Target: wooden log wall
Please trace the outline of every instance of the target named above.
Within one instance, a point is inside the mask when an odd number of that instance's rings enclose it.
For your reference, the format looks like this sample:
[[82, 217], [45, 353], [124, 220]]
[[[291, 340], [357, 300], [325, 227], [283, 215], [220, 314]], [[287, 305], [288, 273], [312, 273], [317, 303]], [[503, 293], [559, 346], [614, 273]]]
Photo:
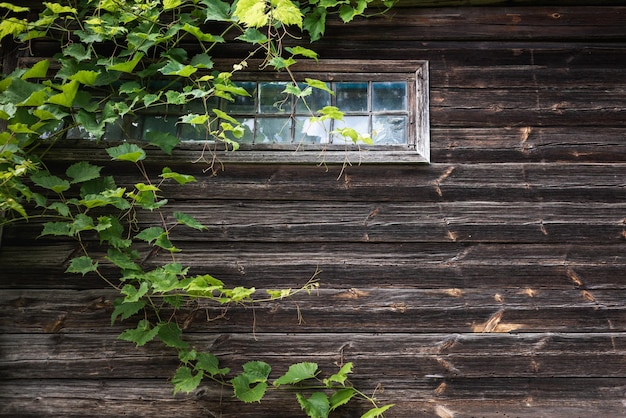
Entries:
[[[316, 361], [329, 373], [341, 362], [355, 362], [354, 384], [384, 401], [396, 403], [388, 417], [614, 417], [626, 415], [626, 46], [626, 7], [560, 7], [401, 9], [347, 26], [333, 21], [318, 48], [323, 58], [429, 59], [432, 165], [351, 166], [341, 176], [339, 167], [272, 165], [228, 165], [216, 177], [203, 173], [203, 166], [184, 163], [193, 156], [181, 151], [167, 164], [198, 176], [199, 182], [187, 187], [166, 189], [175, 206], [209, 225], [209, 231], [175, 236], [182, 263], [230, 282], [261, 288], [299, 286], [319, 269], [320, 292], [290, 302], [261, 305], [253, 309], [231, 309], [223, 322], [206, 324], [206, 312], [196, 313], [188, 338], [197, 346], [214, 350], [232, 368], [252, 358], [269, 361], [278, 375], [293, 361]], [[189, 395], [173, 395], [168, 381], [178, 364], [173, 352], [151, 343], [140, 349], [115, 338], [125, 325], [108, 326], [113, 293], [95, 279], [63, 274], [77, 246], [69, 242], [37, 239], [36, 223], [5, 229], [0, 255], [0, 416], [83, 416], [286, 417], [303, 416], [291, 393], [273, 393], [263, 404], [242, 404], [209, 383]], [[60, 166], [95, 152], [88, 149], [59, 153]], [[357, 404], [332, 416], [359, 417], [365, 405]], [[120, 173], [120, 165], [108, 165], [107, 170]], [[164, 261], [163, 254], [148, 262]]]

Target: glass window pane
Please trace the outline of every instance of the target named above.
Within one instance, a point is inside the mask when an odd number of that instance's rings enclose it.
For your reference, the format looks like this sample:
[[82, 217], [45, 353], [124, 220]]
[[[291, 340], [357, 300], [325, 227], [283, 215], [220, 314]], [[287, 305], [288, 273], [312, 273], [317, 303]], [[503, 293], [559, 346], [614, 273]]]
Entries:
[[342, 82], [340, 83], [336, 83], [335, 87], [337, 106], [342, 112], [364, 112], [368, 110], [368, 82]]
[[292, 143], [291, 132], [291, 119], [288, 117], [261, 118], [257, 118], [257, 127], [255, 143]]
[[375, 144], [407, 144], [407, 118], [404, 116], [393, 116], [375, 116], [373, 119], [372, 138]]
[[324, 144], [329, 143], [330, 120], [312, 122], [309, 117], [297, 117], [295, 123], [295, 137], [294, 139], [296, 143], [309, 143]]
[[[312, 111], [314, 113], [326, 106], [328, 106], [331, 104], [330, 97], [330, 93], [326, 91], [317, 88], [313, 88], [310, 95], [300, 99], [297, 99], [296, 106], [296, 112], [300, 114], [308, 114]], [[303, 90], [308, 87], [306, 84], [299, 84], [299, 88]], [[328, 88], [328, 82], [327, 85]]]
[[375, 82], [372, 84], [373, 104], [373, 111], [396, 110], [406, 110], [407, 86], [406, 82]]
[[228, 137], [235, 140], [239, 143], [246, 144], [252, 144], [254, 141], [255, 119], [252, 116], [251, 118], [238, 118], [238, 123], [239, 121], [241, 127], [244, 129], [244, 133], [243, 137], [239, 138], [235, 138], [231, 135]]
[[225, 99], [222, 100], [223, 105], [223, 109], [226, 113], [241, 114], [253, 114], [255, 111], [256, 83], [254, 82], [237, 82], [236, 85], [245, 89], [251, 96], [232, 95], [233, 101]]
[[146, 140], [146, 135], [150, 132], [155, 132], [168, 133], [175, 136], [177, 133], [177, 125], [176, 127], [177, 118], [173, 116], [145, 116], [144, 119], [142, 134], [142, 139]]
[[280, 113], [291, 112], [291, 98], [285, 93], [283, 93], [288, 83], [280, 82], [263, 82], [259, 84], [259, 113]]
[[[342, 121], [335, 121], [335, 129], [340, 129], [346, 127], [352, 128], [362, 135], [369, 135], [369, 116], [345, 116]], [[337, 134], [333, 134], [332, 142], [336, 144], [352, 144], [353, 141], [350, 137], [346, 138], [342, 136]]]

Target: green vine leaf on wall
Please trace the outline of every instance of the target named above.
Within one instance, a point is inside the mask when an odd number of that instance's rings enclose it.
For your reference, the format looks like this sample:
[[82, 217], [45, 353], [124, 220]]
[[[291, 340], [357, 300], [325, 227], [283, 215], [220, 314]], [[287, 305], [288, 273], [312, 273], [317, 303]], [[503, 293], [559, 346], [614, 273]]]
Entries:
[[[347, 363], [324, 380], [316, 362], [295, 363], [283, 374], [272, 380], [272, 367], [263, 361], [247, 361], [239, 374], [232, 374], [213, 353], [199, 350], [184, 337], [192, 317], [184, 313], [201, 306], [209, 306], [224, 313], [233, 305], [251, 306], [315, 291], [320, 286], [315, 275], [300, 288], [258, 290], [253, 287], [231, 286], [208, 274], [190, 274], [190, 267], [181, 264], [175, 231], [185, 228], [195, 234], [206, 233], [208, 227], [185, 211], [171, 210], [165, 186], [181, 187], [197, 180], [193, 175], [178, 172], [164, 165], [156, 175], [145, 167], [159, 153], [173, 155], [182, 138], [163, 127], [139, 131], [137, 119], [143, 115], [163, 115], [176, 110], [176, 124], [202, 134], [208, 144], [219, 144], [235, 152], [246, 132], [239, 119], [214, 103], [217, 98], [232, 102], [251, 94], [232, 80], [234, 75], [246, 68], [251, 57], [263, 56], [263, 66], [288, 73], [298, 59], [317, 60], [319, 55], [307, 44], [323, 36], [327, 18], [333, 14], [346, 23], [365, 13], [372, 0], [314, 0], [305, 4], [289, 0], [240, 0], [231, 4], [220, 0], [61, 0], [57, 2], [42, 2], [40, 11], [0, 1], [0, 39], [26, 52], [41, 41], [56, 45], [48, 56], [36, 61], [26, 59], [0, 79], [0, 226], [28, 219], [41, 219], [41, 238], [75, 240], [77, 255], [67, 262], [66, 272], [100, 279], [119, 293], [112, 306], [111, 325], [121, 322], [132, 323], [118, 337], [139, 346], [158, 343], [177, 352], [180, 363], [171, 380], [174, 393], [195, 391], [204, 381], [228, 386], [236, 397], [245, 403], [261, 401], [269, 390], [294, 390], [297, 402], [308, 417], [327, 417], [332, 411], [357, 398], [371, 405], [364, 418], [380, 416], [392, 405], [379, 406], [377, 400], [353, 387], [348, 379], [353, 363]], [[57, 144], [67, 140], [101, 143], [111, 162], [105, 166], [93, 164], [88, 158], [71, 163], [65, 170], [48, 170], [45, 154]], [[248, 52], [231, 68], [217, 70], [214, 54], [219, 47], [232, 42], [248, 45]], [[307, 78], [301, 85], [294, 78], [283, 92], [305, 102], [315, 88], [333, 94], [324, 82]], [[118, 163], [136, 168], [139, 181], [129, 182], [114, 176]], [[319, 120], [343, 118], [339, 108], [309, 109]], [[149, 267], [143, 262], [155, 254], [166, 253], [168, 261]], [[340, 133], [356, 142], [368, 140], [347, 129]], [[306, 45], [292, 45], [304, 32], [308, 37]], [[99, 251], [90, 249], [93, 242]]]

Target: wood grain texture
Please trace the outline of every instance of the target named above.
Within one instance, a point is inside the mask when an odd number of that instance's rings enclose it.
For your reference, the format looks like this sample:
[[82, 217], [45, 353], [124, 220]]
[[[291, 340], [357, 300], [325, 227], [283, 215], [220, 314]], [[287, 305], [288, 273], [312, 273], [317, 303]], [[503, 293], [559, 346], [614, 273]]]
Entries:
[[[149, 149], [155, 160], [145, 168], [156, 177], [162, 165], [198, 177], [189, 187], [162, 186], [174, 209], [188, 212], [210, 226], [205, 233], [175, 229], [173, 238], [192, 274], [210, 273], [230, 283], [263, 289], [300, 286], [319, 271], [320, 292], [288, 301], [230, 308], [223, 323], [206, 321], [224, 313], [219, 307], [191, 303], [179, 312], [189, 343], [214, 350], [233, 371], [252, 358], [271, 362], [274, 378], [293, 361], [317, 361], [327, 374], [347, 360], [355, 363], [354, 383], [384, 402], [396, 403], [388, 417], [540, 417], [625, 416], [626, 386], [626, 106], [624, 102], [626, 57], [626, 8], [619, 2], [551, 6], [530, 2], [508, 2], [502, 7], [462, 7], [473, 2], [432, 0], [430, 5], [455, 6], [401, 9], [393, 16], [358, 20], [352, 27], [330, 21], [326, 39], [313, 45], [323, 58], [429, 60], [430, 75], [431, 164], [354, 164], [343, 171], [338, 165], [238, 164], [223, 153], [224, 170], [213, 175], [204, 164], [191, 164], [199, 154], [190, 144], [168, 156]], [[66, 240], [38, 237], [41, 224], [34, 222], [5, 228], [0, 254], [0, 417], [134, 416], [289, 417], [303, 416], [292, 393], [272, 392], [264, 404], [241, 404], [215, 385], [205, 384], [189, 395], [172, 395], [170, 379], [177, 365], [174, 353], [154, 343], [138, 348], [115, 337], [131, 322], [110, 324], [114, 293], [96, 277], [64, 273], [78, 246]], [[129, 188], [138, 180], [132, 165], [110, 163], [100, 144], [69, 144], [52, 150], [47, 164], [61, 174], [73, 161], [88, 158]], [[146, 269], [168, 261], [168, 255], [139, 247]], [[336, 417], [360, 417], [367, 405], [358, 404], [332, 414]], [[86, 242], [95, 255], [104, 256], [95, 237], [86, 235]], [[236, 48], [214, 53], [235, 57], [242, 52]], [[141, 226], [154, 223], [153, 214], [140, 217]], [[115, 272], [104, 260], [103, 271]]]

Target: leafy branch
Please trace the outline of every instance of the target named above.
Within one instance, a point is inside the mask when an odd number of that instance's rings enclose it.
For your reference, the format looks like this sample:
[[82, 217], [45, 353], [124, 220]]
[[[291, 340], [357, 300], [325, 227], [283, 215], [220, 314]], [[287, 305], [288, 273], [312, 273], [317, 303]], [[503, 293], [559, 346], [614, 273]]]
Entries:
[[[297, 58], [318, 59], [314, 50], [301, 46], [284, 46], [286, 38], [298, 39], [304, 31], [313, 42], [323, 36], [327, 15], [336, 14], [346, 23], [365, 12], [371, 0], [315, 0], [303, 5], [287, 0], [240, 0], [232, 4], [219, 0], [65, 0], [61, 2], [43, 2], [39, 14], [33, 18], [28, 8], [1, 2], [0, 40], [15, 42], [14, 47], [29, 50], [41, 40], [56, 42], [55, 56], [19, 66], [0, 80], [0, 156], [0, 225], [31, 219], [45, 219], [40, 236], [75, 240], [79, 250], [65, 272], [97, 276], [120, 294], [113, 304], [111, 323], [136, 318], [136, 325], [123, 331], [118, 338], [143, 346], [154, 339], [177, 351], [180, 364], [172, 379], [174, 393], [194, 391], [205, 378], [233, 388], [234, 396], [247, 403], [261, 400], [268, 389], [294, 389], [300, 405], [309, 418], [327, 417], [331, 411], [358, 397], [372, 404], [363, 418], [381, 416], [391, 405], [378, 406], [376, 399], [352, 387], [346, 378], [353, 368], [349, 362], [328, 378], [320, 379], [317, 363], [295, 363], [286, 373], [270, 382], [271, 366], [261, 361], [248, 362], [234, 378], [212, 353], [199, 351], [182, 337], [189, 324], [179, 313], [201, 301], [226, 310], [234, 304], [250, 305], [289, 298], [301, 292], [311, 293], [319, 287], [316, 275], [299, 288], [270, 290], [259, 296], [256, 288], [231, 287], [209, 274], [192, 274], [180, 263], [172, 232], [182, 226], [202, 233], [207, 227], [185, 212], [166, 213], [168, 202], [161, 189], [167, 181], [181, 187], [196, 180], [193, 176], [163, 167], [157, 179], [151, 177], [143, 164], [150, 155], [137, 142], [138, 133], [132, 131], [134, 117], [148, 111], [167, 113], [169, 109], [180, 109], [178, 124], [203, 132], [208, 145], [222, 144], [235, 150], [244, 131], [237, 119], [211, 104], [217, 98], [229, 101], [250, 94], [232, 81], [234, 74], [246, 68], [248, 59], [262, 54], [264, 66], [288, 73], [292, 81], [283, 93], [304, 102], [314, 89], [328, 90], [323, 81], [307, 79], [301, 88], [290, 70]], [[46, 153], [59, 141], [71, 135], [97, 141], [105, 139], [109, 131], [124, 130], [127, 141], [104, 148], [113, 162], [134, 164], [142, 181], [122, 188], [114, 176], [102, 175], [102, 167], [87, 161], [78, 161], [61, 173], [52, 173], [46, 166]], [[225, 44], [248, 45], [247, 55], [229, 70], [217, 70], [210, 54]], [[155, 130], [145, 134], [145, 142], [170, 155], [181, 139], [169, 132]], [[319, 120], [343, 118], [343, 114], [335, 107], [309, 111]], [[157, 251], [167, 253], [169, 261], [148, 270], [143, 262]], [[339, 133], [357, 143], [369, 140], [346, 127]], [[156, 214], [158, 221], [142, 228], [138, 220], [146, 213]], [[88, 244], [96, 239], [107, 255], [96, 257]], [[214, 158], [199, 158], [214, 164]]]

